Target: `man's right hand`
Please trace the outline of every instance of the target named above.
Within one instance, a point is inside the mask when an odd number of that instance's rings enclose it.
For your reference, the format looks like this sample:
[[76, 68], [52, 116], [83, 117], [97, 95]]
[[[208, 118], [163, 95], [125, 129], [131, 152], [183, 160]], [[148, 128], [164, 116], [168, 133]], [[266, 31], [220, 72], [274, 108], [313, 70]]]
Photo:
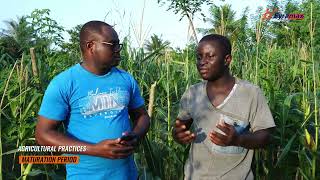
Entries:
[[189, 130], [190, 126], [193, 120], [187, 121], [176, 120], [175, 125], [173, 129], [172, 135], [173, 135], [174, 140], [181, 144], [188, 144], [192, 142], [195, 139], [196, 135]]
[[119, 137], [118, 139], [106, 140], [102, 141], [94, 146], [95, 155], [96, 153], [98, 157], [99, 156], [111, 159], [120, 159], [125, 158], [132, 154], [134, 150], [134, 146], [131, 146], [120, 144], [121, 139]]

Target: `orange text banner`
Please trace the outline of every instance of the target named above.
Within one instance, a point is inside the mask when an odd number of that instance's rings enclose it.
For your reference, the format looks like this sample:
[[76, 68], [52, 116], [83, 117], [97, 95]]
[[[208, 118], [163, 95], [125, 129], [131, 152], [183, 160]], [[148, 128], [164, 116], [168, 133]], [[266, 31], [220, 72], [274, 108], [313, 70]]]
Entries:
[[78, 164], [80, 159], [79, 156], [19, 156], [19, 164]]

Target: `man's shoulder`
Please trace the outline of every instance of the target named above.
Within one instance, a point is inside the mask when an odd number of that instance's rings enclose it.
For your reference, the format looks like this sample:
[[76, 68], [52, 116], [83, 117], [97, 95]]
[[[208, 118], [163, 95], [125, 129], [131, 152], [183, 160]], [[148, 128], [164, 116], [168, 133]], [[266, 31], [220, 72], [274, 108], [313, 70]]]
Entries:
[[190, 86], [188, 89], [190, 91], [198, 91], [202, 89], [206, 82], [207, 81], [202, 81], [200, 82], [199, 82]]
[[260, 87], [259, 86], [252, 83], [246, 80], [238, 79], [237, 78], [237, 83], [240, 90], [252, 95], [255, 94], [256, 94], [261, 91]]
[[113, 67], [112, 71], [118, 76], [119, 76], [126, 79], [127, 80], [132, 81], [134, 79], [133, 75], [126, 71], [125, 70], [114, 67]]
[[185, 89], [187, 90], [184, 91], [184, 95], [183, 96], [191, 97], [196, 96], [197, 96], [203, 92], [203, 88], [205, 84], [205, 81], [203, 81], [192, 85]]
[[74, 74], [75, 70], [76, 72], [77, 66], [79, 64], [75, 64], [77, 65], [74, 65], [61, 72], [54, 77], [51, 81], [51, 83], [66, 83], [64, 82], [72, 80], [72, 76], [73, 78], [72, 74]]
[[124, 74], [122, 75], [132, 76], [130, 73], [122, 69], [116, 68], [118, 67], [113, 67], [112, 70], [113, 71], [117, 73]]

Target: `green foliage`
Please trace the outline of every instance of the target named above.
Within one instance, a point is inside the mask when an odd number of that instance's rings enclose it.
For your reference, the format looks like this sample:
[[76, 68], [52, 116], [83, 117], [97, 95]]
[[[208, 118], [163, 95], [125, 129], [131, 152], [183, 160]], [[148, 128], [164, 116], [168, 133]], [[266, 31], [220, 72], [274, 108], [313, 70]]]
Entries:
[[41, 48], [48, 48], [51, 46], [60, 46], [63, 40], [62, 33], [64, 30], [56, 21], [50, 18], [50, 10], [48, 9], [41, 9], [43, 10], [35, 9], [28, 18], [31, 27], [33, 31], [33, 39], [34, 37], [36, 42], [33, 46], [38, 49]]
[[29, 48], [33, 47], [40, 53], [42, 54], [55, 48], [61, 46], [63, 40], [62, 36], [63, 28], [58, 25], [56, 21], [50, 18], [50, 10], [46, 9], [40, 10], [36, 9], [28, 16], [23, 16], [16, 21], [12, 20], [4, 22], [8, 25], [8, 29], [4, 29], [0, 36], [0, 51], [2, 55], [1, 59], [2, 58], [5, 63], [0, 63], [4, 66], [5, 65], [13, 64], [17, 59], [21, 58], [23, 53], [29, 53]]
[[32, 29], [28, 26], [27, 17], [25, 16], [21, 16], [23, 17], [17, 19], [17, 21], [12, 20], [4, 22], [8, 25], [8, 29], [3, 30], [3, 32], [0, 36], [0, 50], [1, 54], [2, 54], [0, 67], [8, 66], [9, 65], [14, 63], [17, 58], [20, 58], [23, 52], [29, 50], [30, 44], [32, 40]]
[[165, 47], [169, 46], [170, 42], [168, 41], [163, 41], [158, 35], [154, 34], [151, 37], [150, 41], [147, 41], [145, 44], [145, 48], [148, 52], [152, 52], [156, 50], [161, 48], [163, 49]]
[[204, 22], [210, 23], [209, 24], [209, 28], [198, 28], [197, 30], [204, 35], [211, 34], [218, 34], [226, 36], [233, 42], [235, 43], [242, 42], [246, 41], [247, 37], [246, 31], [247, 25], [247, 7], [244, 11], [241, 18], [237, 20], [235, 18], [235, 13], [236, 12], [231, 9], [231, 5], [225, 4], [227, 5], [221, 5], [220, 7], [213, 4], [210, 8], [210, 16], [212, 16], [208, 18], [204, 18]]
[[[192, 16], [197, 12], [201, 11], [201, 6], [205, 4], [207, 5], [211, 4], [211, 1], [209, 0], [167, 0], [168, 3], [170, 3], [168, 9], [169, 10], [173, 10], [175, 14], [181, 13], [181, 19], [185, 16]], [[158, 4], [159, 3], [165, 4], [164, 0], [158, 0]]]
[[[168, 10], [173, 10], [175, 14], [176, 14], [180, 13], [181, 17], [180, 20], [186, 16], [189, 21], [189, 23], [193, 32], [193, 36], [195, 43], [198, 43], [198, 39], [197, 37], [195, 28], [193, 24], [193, 17], [197, 11], [198, 12], [201, 11], [201, 5], [207, 5], [211, 4], [211, 1], [209, 0], [166, 0], [170, 2]], [[164, 4], [164, 1], [162, 0], [158, 0], [158, 3]], [[201, 14], [204, 18], [204, 14], [202, 13]]]
[[[298, 42], [297, 40], [301, 41], [305, 43], [310, 43], [309, 32], [309, 28], [311, 24], [310, 8], [311, 8], [310, 4], [313, 3], [313, 12], [320, 12], [320, 5], [319, 1], [308, 0], [303, 2], [299, 4], [298, 2], [294, 1], [289, 1], [279, 2], [275, 5], [269, 4], [270, 8], [279, 8], [279, 11], [283, 14], [304, 14], [304, 19], [300, 20], [279, 21], [279, 22], [275, 21], [271, 23], [272, 28], [270, 28], [270, 32], [271, 32], [274, 38], [273, 38], [279, 45], [284, 46], [291, 46]], [[320, 26], [319, 22], [320, 18], [320, 13], [313, 13], [313, 22], [312, 26], [314, 26], [315, 34], [320, 34]], [[314, 44], [320, 45], [320, 40], [319, 36], [315, 36]]]
[[66, 53], [70, 54], [70, 56], [74, 56], [78, 58], [78, 59], [82, 58], [79, 56], [81, 55], [80, 44], [80, 40], [79, 35], [80, 37], [80, 32], [82, 25], [77, 25], [77, 26], [70, 30], [67, 30], [68, 34], [70, 35], [70, 39], [69, 42], [64, 42], [61, 46], [62, 51]]

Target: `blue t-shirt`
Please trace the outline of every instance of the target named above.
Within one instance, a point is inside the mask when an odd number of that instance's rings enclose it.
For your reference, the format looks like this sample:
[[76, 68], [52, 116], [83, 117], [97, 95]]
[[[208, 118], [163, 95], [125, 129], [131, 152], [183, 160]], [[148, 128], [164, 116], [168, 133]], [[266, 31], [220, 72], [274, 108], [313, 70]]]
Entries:
[[[140, 94], [140, 91], [136, 81], [129, 73], [114, 67], [105, 75], [99, 76], [92, 73], [83, 68], [79, 63], [56, 76], [50, 83], [46, 91], [38, 114], [51, 120], [64, 121], [67, 128], [67, 135], [79, 140], [90, 143], [98, 143], [107, 139], [115, 139], [121, 137], [122, 133], [131, 130], [131, 125], [129, 119], [128, 110], [141, 107], [144, 103], [144, 101]], [[126, 179], [137, 179], [137, 172], [132, 155], [125, 159], [118, 159], [114, 160], [105, 158], [85, 155], [80, 155], [79, 164], [66, 164], [67, 174], [67, 179], [86, 179], [91, 178], [92, 180], [99, 179], [114, 179], [119, 180]]]

